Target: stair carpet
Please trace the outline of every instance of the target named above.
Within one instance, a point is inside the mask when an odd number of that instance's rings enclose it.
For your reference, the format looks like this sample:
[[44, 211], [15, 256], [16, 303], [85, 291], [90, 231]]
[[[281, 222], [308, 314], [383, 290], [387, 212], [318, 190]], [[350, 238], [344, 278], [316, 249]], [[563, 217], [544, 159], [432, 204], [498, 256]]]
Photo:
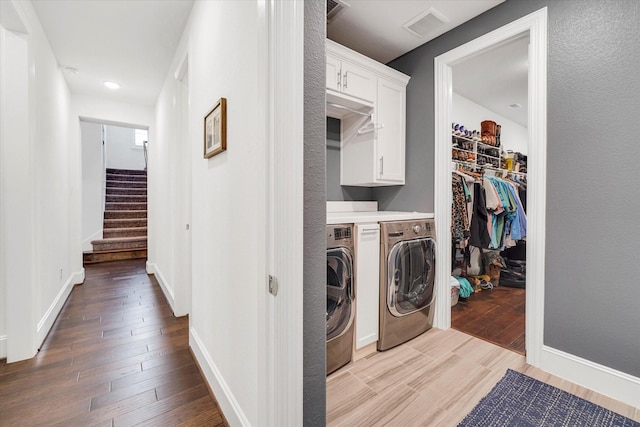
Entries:
[[106, 261], [128, 259], [147, 258], [147, 182], [146, 171], [118, 169], [110, 169], [106, 170], [106, 194], [103, 230], [103, 238], [92, 241], [93, 251], [84, 252], [84, 263], [88, 264]]

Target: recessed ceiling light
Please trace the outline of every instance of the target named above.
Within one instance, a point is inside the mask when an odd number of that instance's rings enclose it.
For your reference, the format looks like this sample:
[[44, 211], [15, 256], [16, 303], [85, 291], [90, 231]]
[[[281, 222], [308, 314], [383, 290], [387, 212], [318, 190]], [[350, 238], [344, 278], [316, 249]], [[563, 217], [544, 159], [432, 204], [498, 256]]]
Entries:
[[76, 75], [79, 73], [78, 69], [69, 66], [65, 66], [63, 69], [66, 73]]
[[110, 81], [105, 81], [104, 84], [107, 88], [114, 90], [121, 88], [119, 87], [121, 86], [117, 83]]
[[513, 103], [515, 104], [510, 104], [509, 107], [514, 108], [518, 108], [522, 107], [522, 105], [517, 103]]

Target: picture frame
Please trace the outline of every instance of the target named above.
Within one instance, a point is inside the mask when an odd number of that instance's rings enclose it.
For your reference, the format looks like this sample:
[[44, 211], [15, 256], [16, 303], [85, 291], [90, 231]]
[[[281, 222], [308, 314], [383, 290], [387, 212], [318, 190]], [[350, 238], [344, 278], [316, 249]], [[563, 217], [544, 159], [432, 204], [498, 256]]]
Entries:
[[226, 98], [220, 98], [214, 107], [204, 118], [204, 158], [207, 159], [216, 155], [226, 150], [227, 146], [226, 136], [227, 132], [226, 121], [226, 106], [227, 102]]

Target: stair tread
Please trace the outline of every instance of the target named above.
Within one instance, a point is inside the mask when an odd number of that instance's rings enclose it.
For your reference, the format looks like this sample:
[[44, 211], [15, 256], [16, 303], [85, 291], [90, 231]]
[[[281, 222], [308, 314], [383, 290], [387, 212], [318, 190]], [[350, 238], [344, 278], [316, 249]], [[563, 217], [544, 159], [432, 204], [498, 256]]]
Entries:
[[146, 251], [147, 247], [141, 247], [137, 248], [123, 248], [113, 249], [99, 250], [83, 251], [83, 255], [100, 254], [110, 253], [125, 252], [142, 251]]
[[108, 238], [98, 239], [91, 241], [91, 244], [118, 243], [123, 243], [140, 242], [148, 240], [146, 236], [134, 236], [132, 237], [126, 237]]
[[127, 172], [139, 174], [145, 174], [146, 176], [146, 170], [131, 169], [113, 168], [106, 168], [107, 173], [125, 173]]
[[108, 230], [113, 231], [118, 231], [131, 230], [135, 230], [139, 231], [144, 229], [145, 231], [147, 228], [147, 226], [140, 226], [138, 227], [121, 227], [111, 228]]

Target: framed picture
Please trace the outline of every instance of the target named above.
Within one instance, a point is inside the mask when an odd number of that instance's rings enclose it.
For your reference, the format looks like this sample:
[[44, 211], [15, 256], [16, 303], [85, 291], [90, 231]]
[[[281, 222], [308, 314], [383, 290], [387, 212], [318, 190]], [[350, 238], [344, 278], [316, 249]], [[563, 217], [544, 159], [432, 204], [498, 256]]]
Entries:
[[209, 158], [226, 150], [227, 146], [226, 141], [226, 98], [220, 98], [212, 110], [205, 116], [204, 123], [204, 158]]

